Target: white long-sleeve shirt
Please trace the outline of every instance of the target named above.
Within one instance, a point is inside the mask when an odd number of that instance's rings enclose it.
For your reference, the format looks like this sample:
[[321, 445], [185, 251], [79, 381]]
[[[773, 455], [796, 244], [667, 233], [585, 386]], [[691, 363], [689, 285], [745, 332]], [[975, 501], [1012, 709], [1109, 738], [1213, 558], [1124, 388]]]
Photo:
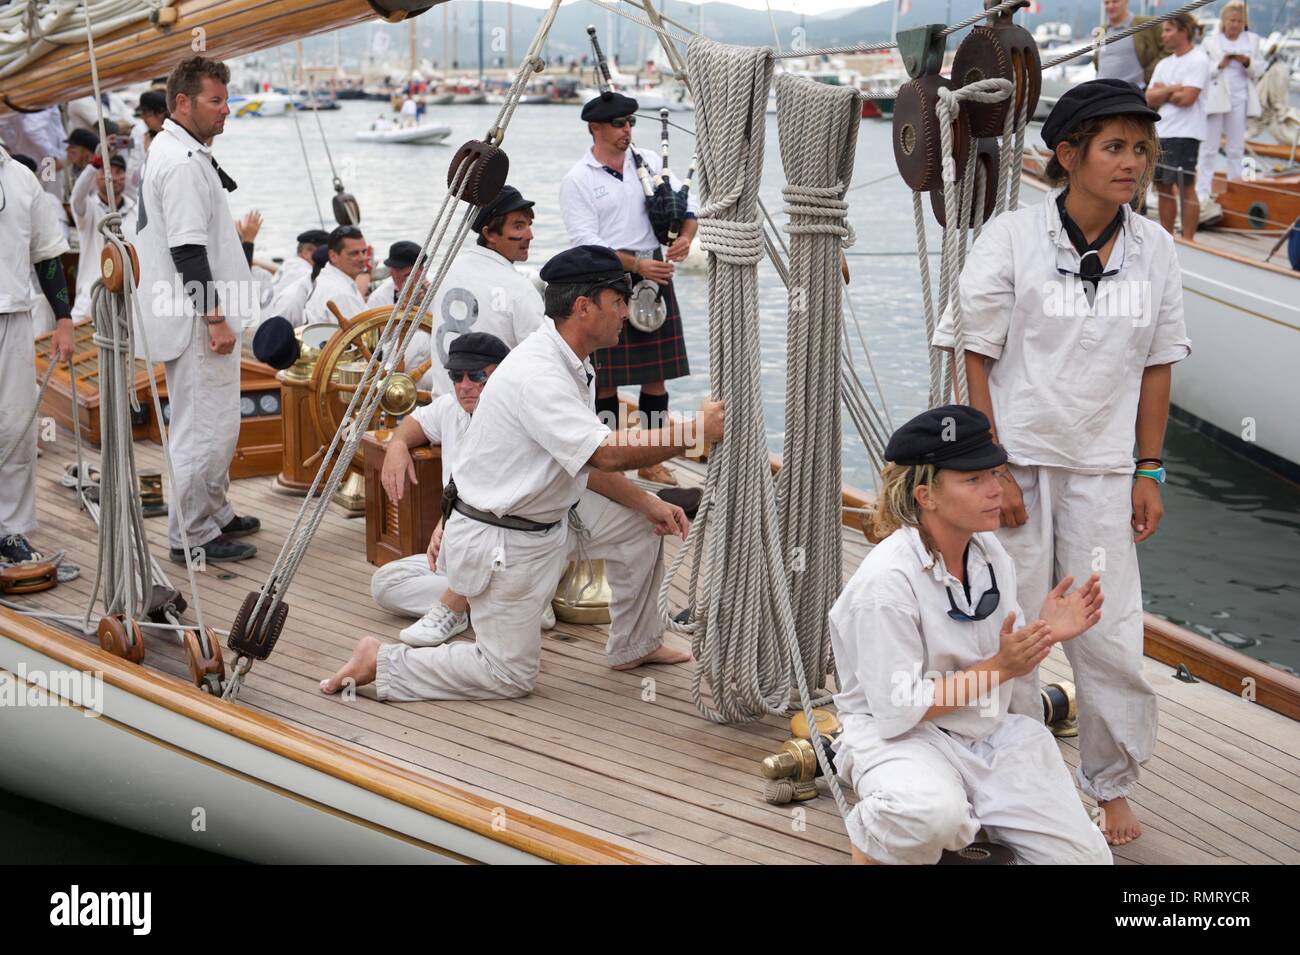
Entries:
[[305, 322], [309, 324], [325, 322], [337, 324], [337, 320], [326, 304], [331, 300], [342, 314], [349, 318], [366, 309], [366, 303], [359, 291], [354, 280], [331, 263], [327, 263], [318, 275], [312, 292], [305, 305]]
[[[75, 184], [69, 202], [79, 239], [79, 255], [72, 318], [77, 322], [89, 316], [91, 307], [91, 287], [100, 274], [100, 256], [103, 246], [103, 238], [98, 227], [109, 213], [109, 206], [98, 194], [98, 169], [88, 165], [82, 172]], [[123, 198], [118, 208], [126, 224], [133, 218], [135, 203], [131, 197]]]
[[26, 167], [13, 160], [7, 151], [0, 149], [0, 187], [5, 197], [5, 211], [0, 216], [0, 248], [5, 251], [0, 257], [0, 314], [29, 311], [33, 300], [32, 269], [35, 264], [52, 258], [68, 251], [68, 244], [37, 179]]
[[[638, 178], [631, 147], [625, 152], [621, 180], [598, 161], [590, 147], [566, 175], [560, 186], [561, 213], [571, 245], [594, 244], [621, 250], [645, 252], [659, 247], [646, 210], [644, 189]], [[661, 157], [651, 152], [637, 149], [652, 177], [662, 168]], [[697, 190], [693, 190], [688, 197], [688, 215], [698, 215]], [[670, 182], [674, 190], [680, 189], [682, 184], [670, 171]]]
[[[1081, 260], [1063, 229], [1056, 203], [1060, 189], [1051, 191], [1042, 203], [1002, 214], [988, 223], [969, 253], [959, 281], [965, 350], [993, 358], [988, 379], [998, 437], [1014, 465], [1062, 467], [1092, 473], [1132, 473], [1136, 418], [1144, 368], [1176, 362], [1191, 353], [1183, 315], [1181, 271], [1172, 237], [1157, 224], [1123, 207], [1124, 222], [1105, 269], [1117, 273], [1101, 280], [1091, 305], [1077, 276]], [[956, 340], [951, 310], [943, 316], [932, 343], [950, 349]]]

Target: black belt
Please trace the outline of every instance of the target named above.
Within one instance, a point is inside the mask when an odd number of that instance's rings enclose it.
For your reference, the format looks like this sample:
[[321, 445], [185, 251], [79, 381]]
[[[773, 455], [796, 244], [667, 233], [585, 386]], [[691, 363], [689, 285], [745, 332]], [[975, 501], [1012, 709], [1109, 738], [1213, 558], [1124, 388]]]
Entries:
[[546, 531], [558, 525], [560, 521], [541, 523], [510, 515], [500, 516], [490, 512], [482, 511], [467, 504], [462, 500], [456, 499], [451, 506], [454, 510], [474, 520], [487, 524], [507, 529], [535, 532]]

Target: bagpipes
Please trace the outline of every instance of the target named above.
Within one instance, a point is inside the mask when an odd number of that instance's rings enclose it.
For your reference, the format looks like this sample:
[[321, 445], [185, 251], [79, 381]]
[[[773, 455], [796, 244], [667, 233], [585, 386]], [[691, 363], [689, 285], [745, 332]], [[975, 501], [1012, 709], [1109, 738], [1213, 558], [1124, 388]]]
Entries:
[[[633, 161], [644, 193], [647, 212], [653, 233], [661, 245], [671, 245], [678, 237], [687, 213], [689, 193], [696, 160], [693, 154], [685, 181], [680, 189], [673, 190], [669, 169], [669, 111], [661, 108], [661, 169], [652, 177], [644, 160], [633, 143], [631, 150]], [[630, 308], [629, 322], [639, 330], [647, 333], [657, 330], [666, 319], [666, 306], [663, 300], [663, 287], [652, 281], [643, 279], [634, 286]], [[596, 77], [602, 97], [609, 98], [613, 91], [611, 75], [607, 61], [599, 44], [595, 26], [587, 26], [596, 66]]]

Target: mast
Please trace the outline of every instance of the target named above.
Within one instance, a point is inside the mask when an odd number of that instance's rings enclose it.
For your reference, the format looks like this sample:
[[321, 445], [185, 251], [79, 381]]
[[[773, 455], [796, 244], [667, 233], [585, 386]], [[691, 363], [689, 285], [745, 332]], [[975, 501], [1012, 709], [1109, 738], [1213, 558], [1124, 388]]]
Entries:
[[417, 42], [417, 22], [414, 18], [408, 21], [409, 25], [409, 57], [410, 61], [409, 72], [409, 80], [414, 81], [417, 70], [418, 61]]
[[485, 90], [484, 64], [484, 50], [483, 46], [484, 34], [484, 0], [478, 0], [478, 31], [477, 35], [478, 45], [478, 57], [479, 91]]
[[444, 82], [448, 79], [451, 61], [450, 52], [450, 39], [451, 35], [449, 25], [449, 13], [448, 11], [450, 4], [443, 4], [443, 55], [442, 59], [443, 75]]
[[506, 40], [507, 46], [505, 66], [509, 69], [514, 68], [515, 62], [513, 54], [513, 35], [512, 12], [512, 4], [511, 0], [507, 0], [506, 9]]

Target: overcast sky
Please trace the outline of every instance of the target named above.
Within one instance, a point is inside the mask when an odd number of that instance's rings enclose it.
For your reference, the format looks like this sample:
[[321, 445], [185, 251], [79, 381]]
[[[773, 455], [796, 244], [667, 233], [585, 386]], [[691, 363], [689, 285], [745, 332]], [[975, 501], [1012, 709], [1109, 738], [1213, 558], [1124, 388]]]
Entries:
[[[868, 0], [868, 2], [850, 2], [850, 0], [770, 0], [772, 9], [797, 12], [812, 15], [835, 11], [844, 11], [875, 5], [889, 0]], [[766, 10], [765, 0], [724, 0], [733, 5], [758, 10]], [[546, 8], [551, 0], [514, 0], [515, 3], [526, 6]], [[679, 0], [670, 4], [669, 15], [677, 16], [683, 10], [683, 5]], [[572, 2], [582, 2], [598, 12], [598, 7], [583, 0], [566, 0], [565, 6]], [[715, 3], [723, 0], [703, 0], [706, 7]], [[656, 6], [662, 8], [662, 0], [656, 0]]]

